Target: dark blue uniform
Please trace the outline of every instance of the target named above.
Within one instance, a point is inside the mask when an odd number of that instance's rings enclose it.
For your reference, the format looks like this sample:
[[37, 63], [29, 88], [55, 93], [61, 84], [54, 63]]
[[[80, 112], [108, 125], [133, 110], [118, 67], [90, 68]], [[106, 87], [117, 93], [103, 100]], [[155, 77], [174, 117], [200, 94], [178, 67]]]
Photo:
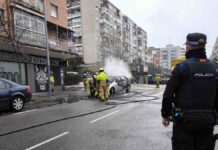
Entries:
[[217, 79], [218, 69], [215, 63], [208, 60], [205, 55], [203, 50], [189, 52], [192, 53], [187, 60], [177, 65], [173, 71], [170, 80], [169, 80], [164, 93], [161, 112], [163, 118], [170, 118], [172, 111], [172, 102], [176, 108], [180, 108], [182, 111], [182, 118], [180, 121], [174, 122], [173, 127], [172, 145], [174, 150], [212, 150], [212, 137], [214, 128], [216, 121], [214, 115], [214, 110], [218, 110], [217, 98], [216, 94], [218, 90], [217, 85]]

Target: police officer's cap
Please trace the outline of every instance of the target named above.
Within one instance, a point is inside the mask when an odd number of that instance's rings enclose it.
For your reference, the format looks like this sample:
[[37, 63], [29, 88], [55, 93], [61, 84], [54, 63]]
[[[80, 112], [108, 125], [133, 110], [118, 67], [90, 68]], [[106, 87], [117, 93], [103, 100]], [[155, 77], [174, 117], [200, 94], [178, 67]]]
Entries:
[[187, 36], [187, 40], [185, 44], [194, 45], [192, 46], [205, 45], [207, 42], [207, 36], [205, 34], [201, 33], [189, 33]]

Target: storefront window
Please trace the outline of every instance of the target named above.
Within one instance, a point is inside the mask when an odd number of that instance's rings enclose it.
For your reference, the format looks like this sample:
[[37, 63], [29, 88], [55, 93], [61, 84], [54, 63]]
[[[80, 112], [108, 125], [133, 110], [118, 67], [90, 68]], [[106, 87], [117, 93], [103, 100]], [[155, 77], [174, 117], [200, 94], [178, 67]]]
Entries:
[[20, 64], [21, 68], [21, 76], [20, 74], [19, 67], [18, 63], [10, 62], [8, 62], [0, 61], [0, 77], [10, 80], [17, 83], [21, 83], [21, 79], [22, 80], [22, 84], [26, 85], [26, 75], [25, 64], [22, 63]]

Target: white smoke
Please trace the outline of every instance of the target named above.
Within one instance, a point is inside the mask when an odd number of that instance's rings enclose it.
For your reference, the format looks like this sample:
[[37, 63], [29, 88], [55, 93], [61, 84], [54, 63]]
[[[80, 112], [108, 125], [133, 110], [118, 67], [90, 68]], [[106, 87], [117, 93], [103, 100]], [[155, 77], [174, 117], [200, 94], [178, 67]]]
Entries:
[[132, 78], [132, 76], [129, 66], [122, 60], [115, 58], [109, 57], [111, 58], [107, 58], [105, 61], [105, 65], [104, 68], [106, 73], [110, 76], [125, 76], [129, 78]]

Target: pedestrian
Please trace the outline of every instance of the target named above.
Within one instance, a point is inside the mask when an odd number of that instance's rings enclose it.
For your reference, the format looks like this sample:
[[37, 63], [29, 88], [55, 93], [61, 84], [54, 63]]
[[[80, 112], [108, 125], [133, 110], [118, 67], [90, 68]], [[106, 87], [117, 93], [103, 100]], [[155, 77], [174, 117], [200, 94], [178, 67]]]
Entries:
[[109, 96], [108, 91], [108, 86], [107, 88], [108, 84], [108, 77], [106, 73], [105, 73], [103, 68], [100, 68], [99, 73], [96, 78], [97, 79], [99, 92], [97, 93], [99, 93], [99, 97], [101, 101], [104, 101], [108, 99], [108, 94]]
[[169, 120], [171, 115], [173, 122], [172, 147], [173, 150], [213, 150], [213, 139], [212, 141], [213, 132], [216, 121], [214, 114], [214, 110], [217, 110], [218, 106], [218, 101], [216, 97], [217, 89], [217, 79], [218, 69], [216, 64], [207, 59], [206, 55], [206, 51], [205, 47], [207, 42], [207, 38], [205, 34], [199, 33], [191, 33], [187, 35], [186, 48], [186, 60], [176, 65], [168, 82], [163, 96], [162, 107], [161, 112], [163, 119], [162, 123], [165, 127], [169, 126]]
[[55, 81], [53, 72], [50, 72], [50, 82], [51, 88], [52, 96], [54, 96], [54, 89]]

